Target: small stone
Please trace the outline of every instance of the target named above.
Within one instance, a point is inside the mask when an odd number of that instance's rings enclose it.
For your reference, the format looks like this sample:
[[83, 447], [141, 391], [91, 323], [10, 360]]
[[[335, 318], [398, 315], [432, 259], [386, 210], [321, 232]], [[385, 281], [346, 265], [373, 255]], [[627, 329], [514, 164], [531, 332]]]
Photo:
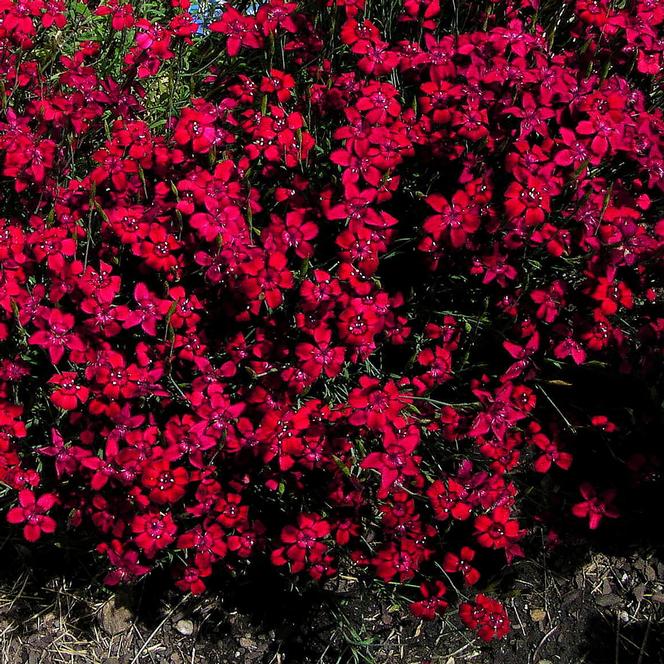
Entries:
[[181, 634], [185, 636], [191, 636], [194, 631], [194, 625], [192, 621], [188, 620], [179, 620], [175, 626], [176, 631]]
[[610, 607], [614, 607], [621, 604], [622, 600], [617, 596], [613, 594], [607, 594], [609, 595], [604, 595], [596, 599], [596, 604], [601, 607], [606, 608]]
[[535, 622], [542, 622], [546, 617], [546, 613], [543, 609], [539, 608], [533, 608], [530, 612], [530, 618]]
[[107, 634], [112, 636], [126, 631], [130, 628], [132, 615], [128, 608], [119, 604], [117, 598], [113, 597], [103, 605], [100, 613], [99, 620], [101, 626]]
[[48, 612], [42, 616], [42, 621], [45, 623], [55, 623], [56, 621], [56, 617], [54, 613], [50, 612]]

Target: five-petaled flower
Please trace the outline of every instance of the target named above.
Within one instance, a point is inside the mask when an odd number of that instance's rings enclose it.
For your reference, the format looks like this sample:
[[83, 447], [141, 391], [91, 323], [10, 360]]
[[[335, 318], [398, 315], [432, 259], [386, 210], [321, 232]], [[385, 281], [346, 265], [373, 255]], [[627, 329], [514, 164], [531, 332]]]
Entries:
[[34, 492], [29, 489], [24, 489], [18, 492], [18, 506], [11, 508], [7, 514], [7, 521], [12, 524], [23, 524], [23, 535], [27, 541], [34, 542], [41, 538], [42, 533], [50, 534], [56, 531], [56, 520], [46, 514], [57, 504], [57, 497], [51, 493], [44, 493], [37, 498]]
[[614, 504], [616, 493], [615, 489], [610, 489], [598, 494], [592, 484], [585, 482], [581, 484], [579, 490], [584, 500], [573, 505], [571, 510], [573, 515], [580, 518], [588, 519], [589, 527], [594, 530], [598, 528], [603, 518], [617, 519], [620, 515]]

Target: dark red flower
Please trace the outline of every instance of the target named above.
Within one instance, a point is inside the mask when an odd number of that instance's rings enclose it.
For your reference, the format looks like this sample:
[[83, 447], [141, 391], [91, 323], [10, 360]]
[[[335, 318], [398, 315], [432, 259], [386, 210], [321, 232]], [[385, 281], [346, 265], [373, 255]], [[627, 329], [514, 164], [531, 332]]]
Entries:
[[70, 314], [64, 314], [58, 309], [52, 309], [41, 324], [45, 328], [31, 335], [29, 343], [39, 346], [47, 350], [52, 363], [57, 365], [67, 351], [83, 352], [86, 347], [78, 335], [72, 331], [75, 323], [74, 317]]
[[45, 493], [38, 497], [29, 489], [24, 489], [18, 492], [19, 505], [10, 509], [7, 514], [7, 521], [12, 524], [23, 524], [23, 534], [26, 540], [30, 542], [38, 541], [43, 533], [50, 534], [56, 531], [56, 521], [45, 513], [52, 509], [57, 501], [57, 497], [51, 493]]
[[189, 479], [189, 473], [182, 467], [178, 467], [172, 468], [167, 460], [149, 460], [143, 472], [142, 480], [143, 484], [149, 491], [149, 499], [158, 505], [177, 502], [184, 496]]
[[521, 538], [523, 534], [520, 529], [518, 521], [510, 519], [510, 510], [504, 507], [497, 507], [488, 515], [480, 515], [476, 517], [474, 523], [476, 539], [480, 545], [489, 548], [506, 548], [515, 541]]
[[134, 534], [134, 541], [147, 558], [152, 558], [161, 550], [167, 547], [174, 542], [177, 528], [170, 513], [164, 514], [163, 515], [157, 512], [148, 512], [150, 513], [136, 515], [131, 524], [131, 529]]
[[228, 37], [226, 45], [227, 52], [231, 56], [237, 56], [242, 46], [253, 48], [259, 48], [262, 44], [262, 37], [257, 29], [256, 20], [252, 17], [241, 14], [232, 7], [228, 7], [223, 11], [220, 19], [210, 24], [209, 29], [214, 32], [222, 33]]
[[473, 585], [479, 581], [480, 577], [480, 573], [471, 564], [475, 556], [475, 551], [469, 547], [463, 546], [458, 555], [448, 552], [444, 556], [442, 564], [443, 569], [449, 573], [457, 572], [462, 574], [465, 580], [469, 585]]
[[602, 518], [609, 518], [614, 519], [620, 517], [619, 513], [613, 504], [616, 495], [616, 491], [612, 489], [607, 490], [600, 494], [597, 494], [595, 489], [589, 482], [583, 482], [580, 487], [580, 492], [584, 500], [572, 506], [572, 514], [577, 517], [582, 518], [588, 518], [589, 525], [590, 529], [597, 529], [601, 522]]
[[423, 599], [410, 604], [409, 608], [412, 614], [416, 617], [429, 620], [433, 620], [438, 615], [442, 615], [446, 610], [449, 604], [443, 598], [447, 591], [446, 586], [440, 581], [436, 581], [430, 584], [424, 583], [420, 584], [420, 592]]
[[77, 383], [78, 375], [74, 372], [62, 372], [51, 377], [48, 382], [53, 385], [58, 386], [51, 395], [51, 399], [56, 406], [65, 410], [74, 410], [78, 408], [80, 404], [85, 403], [89, 396], [90, 392], [88, 388]]
[[278, 565], [289, 564], [291, 571], [295, 573], [302, 571], [309, 565], [319, 562], [326, 555], [328, 547], [321, 541], [329, 536], [331, 531], [330, 524], [317, 514], [300, 514], [298, 517], [297, 526], [287, 526], [283, 528], [280, 538], [285, 546], [275, 549], [272, 553], [271, 557], [273, 564]]
[[482, 640], [487, 641], [503, 638], [509, 631], [510, 623], [504, 607], [499, 601], [478, 593], [473, 602], [465, 602], [460, 605], [459, 614], [462, 621], [466, 626], [477, 632]]

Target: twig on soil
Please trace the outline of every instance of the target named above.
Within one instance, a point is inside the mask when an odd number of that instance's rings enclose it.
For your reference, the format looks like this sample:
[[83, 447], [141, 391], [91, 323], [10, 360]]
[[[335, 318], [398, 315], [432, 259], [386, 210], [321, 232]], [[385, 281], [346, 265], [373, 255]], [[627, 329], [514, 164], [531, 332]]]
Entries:
[[461, 653], [474, 644], [474, 641], [469, 641], [468, 643], [454, 651], [454, 652], [439, 656], [441, 660], [447, 662], [450, 658], [455, 656]]
[[147, 639], [140, 648], [133, 659], [132, 658], [131, 664], [136, 664], [138, 661], [140, 656], [154, 637], [163, 626], [168, 620], [183, 603], [187, 597], [183, 597], [178, 604], [171, 609], [157, 626], [148, 637]]
[[530, 662], [536, 662], [540, 651], [544, 644], [548, 639], [559, 627], [559, 625], [555, 625], [543, 636], [532, 655], [529, 659]]
[[544, 591], [543, 595], [544, 605], [544, 609], [550, 624], [554, 623], [549, 612], [548, 590], [549, 586], [549, 577], [547, 561], [547, 555], [543, 529], [540, 529], [540, 534], [542, 546], [542, 561], [544, 580]]
[[[639, 645], [629, 638], [623, 633], [618, 630], [616, 634], [619, 639], [620, 640], [629, 645], [636, 651], [638, 652], [640, 648]], [[603, 613], [600, 613], [600, 615], [607, 625], [611, 625], [609, 618]]]
[[642, 664], [644, 654], [647, 654], [645, 648], [649, 635], [651, 627], [651, 616], [649, 616], [646, 628], [642, 642], [640, 647], [638, 659], [636, 664]]
[[512, 597], [511, 600], [511, 604], [518, 621], [522, 631], [524, 635], [525, 638], [526, 635], [526, 631], [517, 608], [516, 605], [514, 597]]

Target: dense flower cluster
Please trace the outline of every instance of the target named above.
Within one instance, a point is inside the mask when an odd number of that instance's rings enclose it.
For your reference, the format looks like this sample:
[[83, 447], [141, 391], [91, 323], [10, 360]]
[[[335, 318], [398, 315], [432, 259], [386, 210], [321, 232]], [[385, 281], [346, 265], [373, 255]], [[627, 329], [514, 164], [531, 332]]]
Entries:
[[[237, 574], [262, 555], [282, 570], [321, 581], [353, 565], [387, 582], [422, 584], [411, 608], [417, 617], [433, 618], [458, 596], [462, 621], [486, 640], [503, 636], [510, 625], [502, 604], [481, 594], [467, 598], [481, 578], [483, 560], [519, 558], [536, 514], [522, 507], [523, 490], [547, 473], [554, 478], [570, 468], [583, 431], [608, 436], [639, 421], [612, 422], [607, 413], [570, 408], [550, 391], [567, 385], [570, 370], [586, 367], [653, 377], [661, 370], [664, 318], [661, 312], [664, 173], [664, 119], [656, 104], [664, 51], [664, 9], [659, 2], [590, 0], [441, 3], [429, 0], [221, 3], [205, 31], [186, 0], [135, 5], [121, 1], [0, 0], [0, 470], [8, 519], [32, 542], [78, 527], [93, 533], [111, 585], [133, 581], [157, 565], [170, 565], [180, 590], [200, 594], [214, 570]], [[602, 517], [617, 518], [613, 488], [583, 483], [570, 513], [598, 528]], [[631, 459], [637, 475], [657, 460]]]

